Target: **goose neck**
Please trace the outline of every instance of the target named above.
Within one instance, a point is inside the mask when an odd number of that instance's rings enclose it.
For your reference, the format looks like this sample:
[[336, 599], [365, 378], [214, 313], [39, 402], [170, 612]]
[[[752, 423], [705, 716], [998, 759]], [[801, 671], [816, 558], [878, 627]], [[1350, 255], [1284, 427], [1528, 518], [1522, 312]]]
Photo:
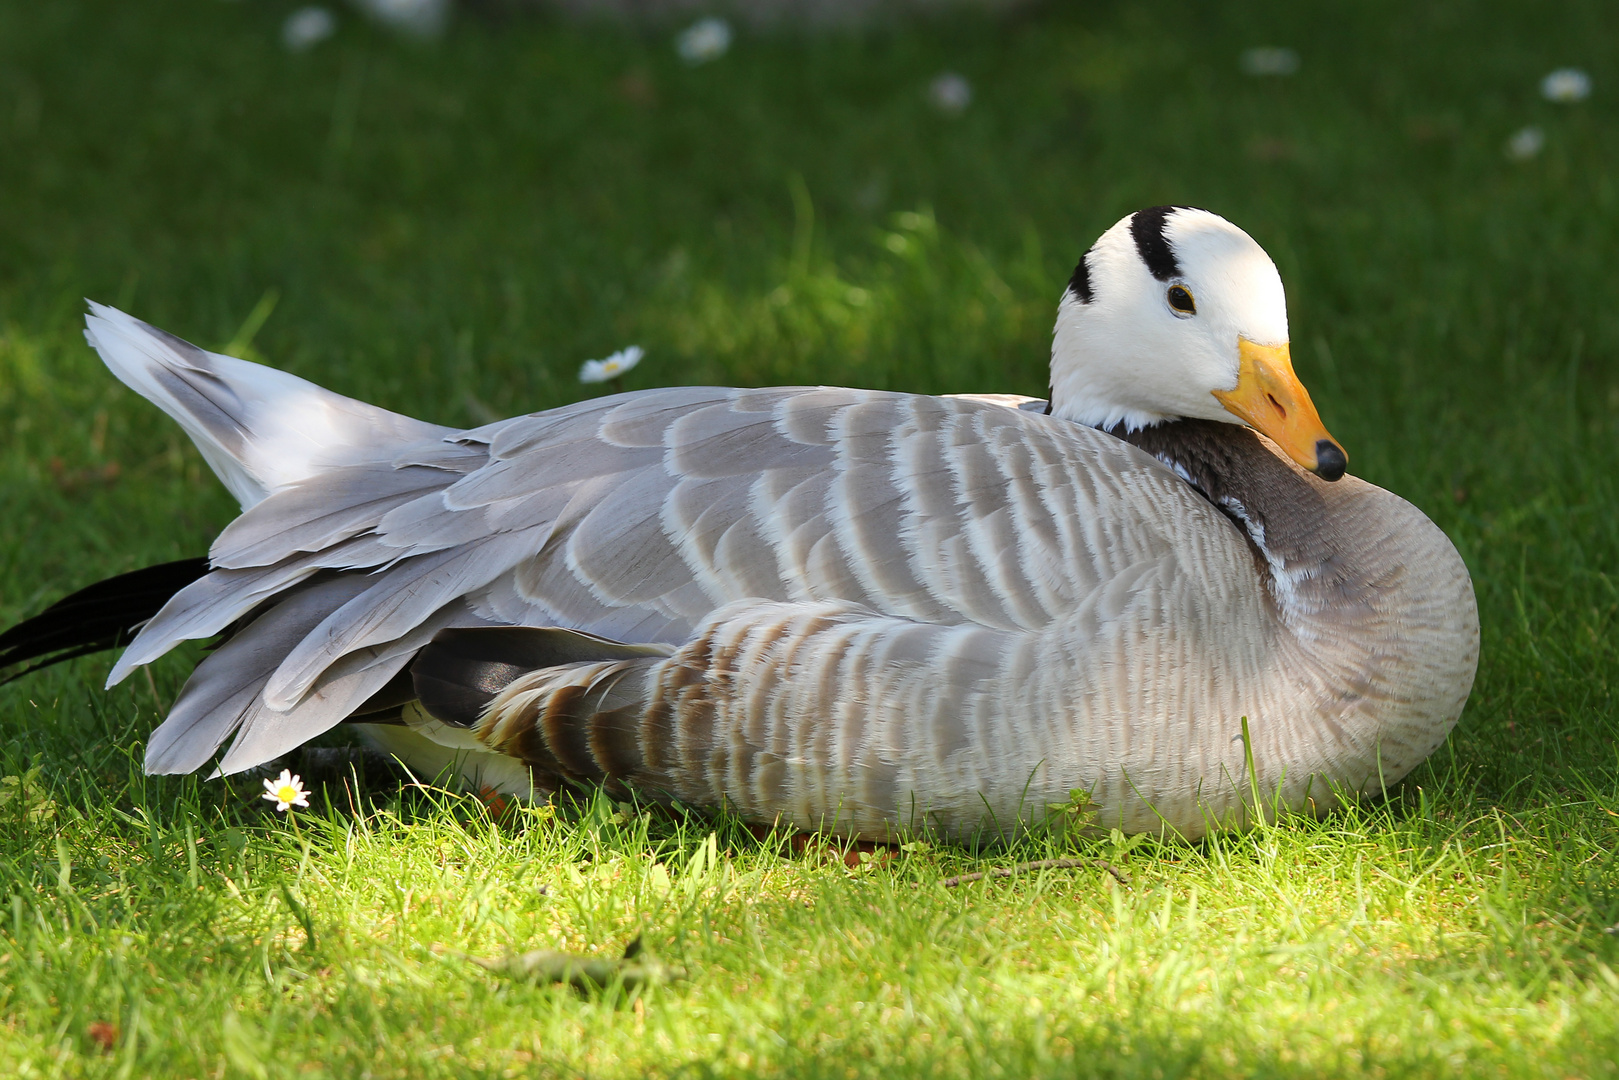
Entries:
[[1164, 464], [1224, 515], [1248, 542], [1282, 619], [1295, 629], [1340, 601], [1353, 573], [1338, 544], [1329, 503], [1318, 487], [1325, 485], [1286, 460], [1249, 428], [1208, 420], [1179, 420], [1131, 430], [1118, 425], [1107, 432], [1140, 448]]

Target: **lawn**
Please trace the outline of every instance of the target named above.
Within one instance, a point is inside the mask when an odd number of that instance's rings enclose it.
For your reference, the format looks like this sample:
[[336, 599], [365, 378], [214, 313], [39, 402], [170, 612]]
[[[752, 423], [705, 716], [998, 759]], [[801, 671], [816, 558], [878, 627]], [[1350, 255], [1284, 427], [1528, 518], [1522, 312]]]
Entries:
[[[1450, 741], [1381, 803], [1196, 844], [1115, 837], [984, 852], [918, 847], [875, 865], [784, 854], [729, 823], [608, 803], [508, 809], [384, 779], [325, 789], [309, 810], [281, 817], [245, 783], [141, 776], [142, 745], [197, 653], [172, 658], [107, 694], [104, 657], [0, 687], [0, 1071], [9, 1076], [1059, 1076], [1619, 1076], [1619, 226], [1619, 48], [1605, 3], [1049, 4], [1002, 23], [957, 16], [898, 32], [740, 39], [724, 59], [687, 68], [668, 35], [516, 18], [461, 22], [439, 43], [402, 42], [340, 10], [337, 36], [300, 56], [278, 44], [289, 3], [0, 1], [0, 615], [5, 624], [100, 576], [202, 552], [234, 508], [175, 426], [108, 376], [80, 337], [83, 296], [112, 303], [199, 343], [270, 361], [343, 392], [442, 423], [468, 425], [580, 398], [579, 363], [636, 342], [648, 355], [625, 384], [826, 382], [910, 390], [1042, 392], [1054, 303], [1080, 251], [1126, 211], [1186, 202], [1223, 212], [1270, 250], [1288, 285], [1296, 366], [1358, 474], [1412, 499], [1449, 533], [1473, 570], [1484, 648], [1473, 698]], [[633, 936], [688, 977], [628, 996], [509, 981], [466, 961], [536, 948], [616, 955]], [[1064, 853], [1117, 864], [1129, 885], [1090, 865], [946, 887], [948, 875]], [[1595, 93], [1577, 106], [1541, 101], [1537, 80], [1563, 64], [1590, 71]], [[1292, 77], [1245, 76], [1236, 58], [1252, 45], [1291, 45], [1303, 60]], [[930, 106], [927, 83], [947, 69], [969, 79], [975, 98], [960, 116]], [[1539, 155], [1513, 161], [1504, 144], [1529, 124], [1545, 135]]]

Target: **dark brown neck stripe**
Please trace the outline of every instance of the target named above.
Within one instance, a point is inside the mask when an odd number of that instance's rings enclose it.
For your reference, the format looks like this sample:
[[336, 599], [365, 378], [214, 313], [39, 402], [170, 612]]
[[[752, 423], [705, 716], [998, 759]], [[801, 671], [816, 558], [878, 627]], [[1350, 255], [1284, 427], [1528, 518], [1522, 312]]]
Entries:
[[1107, 432], [1140, 448], [1171, 467], [1241, 529], [1274, 569], [1307, 570], [1332, 562], [1337, 552], [1331, 542], [1328, 507], [1309, 480], [1267, 448], [1252, 430], [1238, 425], [1204, 420], [1179, 420], [1135, 431], [1125, 431], [1122, 425]]

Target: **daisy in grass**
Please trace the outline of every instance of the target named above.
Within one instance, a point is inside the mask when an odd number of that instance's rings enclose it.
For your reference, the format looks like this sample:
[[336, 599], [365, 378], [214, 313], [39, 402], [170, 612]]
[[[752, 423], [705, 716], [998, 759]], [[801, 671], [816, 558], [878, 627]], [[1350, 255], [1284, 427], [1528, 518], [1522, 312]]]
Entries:
[[355, 4], [377, 21], [395, 30], [424, 39], [436, 38], [443, 33], [450, 14], [451, 0], [355, 0]]
[[300, 777], [284, 769], [277, 778], [263, 780], [266, 791], [262, 798], [277, 803], [276, 810], [280, 812], [286, 812], [293, 806], [308, 808], [308, 792], [302, 785]]
[[966, 78], [956, 72], [945, 72], [936, 77], [929, 85], [928, 96], [931, 104], [945, 114], [956, 115], [964, 112], [971, 103], [972, 93], [971, 85]]
[[725, 19], [717, 17], [707, 17], [697, 21], [676, 37], [676, 51], [687, 64], [695, 66], [721, 58], [728, 50], [732, 41], [732, 28]]
[[1560, 68], [1549, 73], [1541, 81], [1540, 90], [1543, 97], [1549, 101], [1561, 104], [1569, 104], [1581, 101], [1588, 97], [1591, 91], [1591, 79], [1587, 73], [1577, 68]]
[[281, 35], [284, 47], [295, 54], [305, 52], [333, 35], [336, 29], [336, 19], [330, 11], [321, 6], [307, 6], [298, 9], [288, 16], [283, 24]]
[[588, 360], [582, 366], [579, 373], [579, 380], [584, 383], [599, 383], [617, 379], [637, 365], [644, 356], [644, 349], [636, 344], [612, 354], [604, 360]]
[[1534, 126], [1527, 126], [1512, 134], [1506, 145], [1507, 156], [1514, 160], [1525, 161], [1537, 156], [1545, 145], [1545, 135], [1541, 128]]
[[1298, 71], [1300, 64], [1299, 54], [1294, 49], [1283, 47], [1254, 47], [1243, 51], [1239, 58], [1239, 66], [1244, 73], [1253, 76], [1291, 76]]

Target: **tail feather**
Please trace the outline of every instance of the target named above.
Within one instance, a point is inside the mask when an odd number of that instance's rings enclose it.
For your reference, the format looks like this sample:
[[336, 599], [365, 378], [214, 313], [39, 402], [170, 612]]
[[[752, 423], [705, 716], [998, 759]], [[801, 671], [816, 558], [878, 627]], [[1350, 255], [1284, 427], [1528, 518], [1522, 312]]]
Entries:
[[191, 674], [163, 722], [147, 740], [145, 767], [149, 774], [175, 774], [192, 772], [213, 758], [222, 744], [261, 709], [261, 689], [286, 649], [324, 617], [326, 609], [359, 591], [360, 585], [343, 577], [331, 581], [294, 586], [201, 661]]
[[293, 560], [267, 567], [238, 570], [214, 570], [180, 589], [153, 614], [113, 666], [107, 679], [107, 688], [117, 685], [139, 666], [152, 662], [182, 641], [210, 638], [270, 599], [318, 574], [321, 568], [307, 560]]
[[207, 558], [191, 558], [151, 566], [109, 578], [68, 595], [37, 614], [0, 634], [0, 672], [32, 660], [40, 661], [0, 680], [0, 685], [54, 664], [126, 644], [174, 595], [209, 572]]
[[215, 473], [245, 509], [271, 492], [334, 467], [391, 456], [408, 444], [444, 437], [450, 429], [422, 422], [337, 394], [285, 372], [205, 350], [106, 305], [90, 302], [91, 313], [86, 319], [86, 337], [115, 376], [169, 414], [189, 434]]
[[[360, 712], [364, 713], [436, 632], [446, 626], [480, 622], [462, 604], [452, 604], [439, 611], [408, 635], [385, 644], [352, 652], [323, 672], [308, 694], [288, 710], [277, 710], [267, 706], [262, 689], [270, 674], [260, 667], [251, 675], [252, 702], [225, 726], [213, 720], [207, 734], [198, 733], [166, 743], [196, 759], [211, 757], [233, 731], [236, 736], [219, 762], [217, 774], [230, 774], [246, 770], [291, 750]], [[318, 613], [332, 600], [322, 597], [312, 612], [295, 614], [292, 627], [272, 628], [258, 644], [270, 655], [269, 668], [285, 649], [285, 643], [303, 629], [303, 620]], [[149, 747], [147, 771], [190, 771], [186, 768], [158, 769]], [[151, 747], [157, 747], [172, 718], [154, 733]], [[213, 711], [204, 705], [196, 714], [210, 717]], [[347, 587], [347, 579], [339, 578], [327, 584]], [[226, 679], [240, 679], [240, 673], [228, 673]], [[178, 701], [173, 716], [181, 713]]]

